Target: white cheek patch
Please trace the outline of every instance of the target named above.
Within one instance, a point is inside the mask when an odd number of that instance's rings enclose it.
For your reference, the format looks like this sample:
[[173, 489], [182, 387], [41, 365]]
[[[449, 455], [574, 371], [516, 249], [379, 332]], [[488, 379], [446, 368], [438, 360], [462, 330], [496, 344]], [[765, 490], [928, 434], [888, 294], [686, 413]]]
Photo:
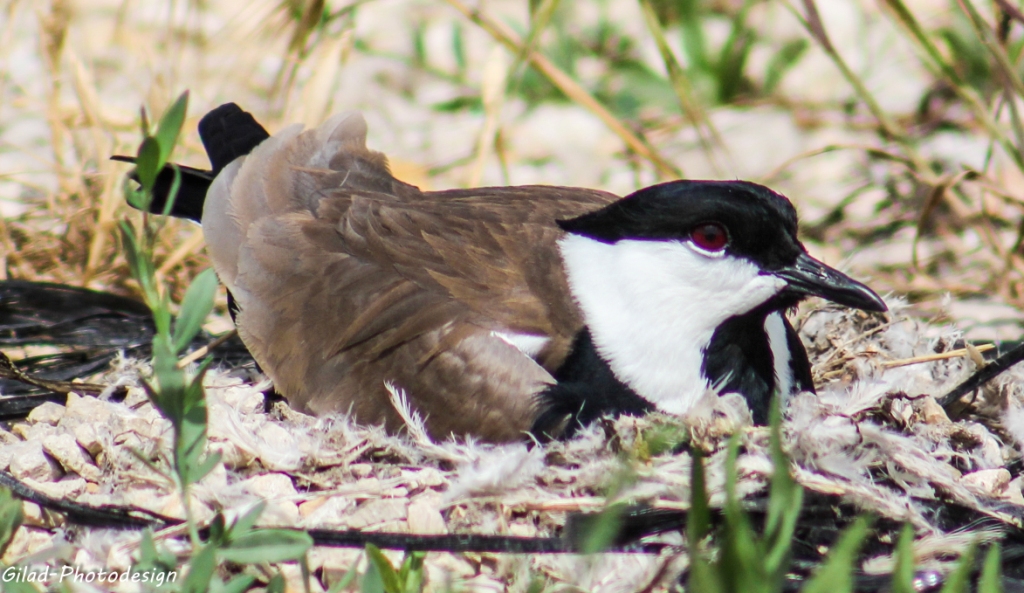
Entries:
[[578, 235], [568, 234], [559, 241], [571, 291], [582, 310], [598, 351], [618, 378], [661, 410], [672, 413], [685, 413], [701, 396], [709, 385], [700, 370], [704, 352], [718, 326], [729, 317], [742, 314], [765, 302], [785, 287], [785, 281], [775, 276], [762, 274], [752, 262], [727, 255], [710, 257], [688, 242], [622, 240], [611, 245]]

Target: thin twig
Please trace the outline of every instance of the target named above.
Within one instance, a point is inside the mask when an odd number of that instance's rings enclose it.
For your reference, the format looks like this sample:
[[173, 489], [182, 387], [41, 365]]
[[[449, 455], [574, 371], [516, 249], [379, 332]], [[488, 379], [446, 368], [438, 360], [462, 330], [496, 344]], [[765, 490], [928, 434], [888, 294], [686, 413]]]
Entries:
[[[970, 348], [963, 348], [945, 352], [903, 359], [881, 362], [882, 368], [892, 368], [928, 362], [931, 362], [966, 356], [970, 355]], [[973, 347], [976, 352], [982, 353], [996, 348], [995, 344], [986, 344]]]
[[190, 353], [179, 360], [176, 366], [180, 369], [184, 368], [190, 364], [206, 356], [211, 351], [218, 347], [230, 339], [237, 335], [237, 330], [232, 329], [208, 344]]

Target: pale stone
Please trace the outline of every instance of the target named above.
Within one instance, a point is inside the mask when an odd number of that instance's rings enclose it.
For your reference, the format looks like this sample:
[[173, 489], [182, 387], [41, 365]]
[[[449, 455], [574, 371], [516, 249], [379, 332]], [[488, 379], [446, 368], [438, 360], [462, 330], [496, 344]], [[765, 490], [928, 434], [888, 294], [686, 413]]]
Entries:
[[0, 470], [6, 470], [9, 468], [10, 462], [24, 450], [34, 445], [32, 445], [16, 438], [14, 442], [0, 447]]
[[354, 501], [348, 498], [341, 496], [334, 496], [323, 500], [312, 508], [303, 516], [302, 525], [309, 527], [337, 526], [346, 524], [348, 512], [354, 505]]
[[41, 423], [55, 426], [65, 414], [66, 410], [65, 406], [52, 402], [46, 402], [36, 407], [28, 414], [27, 419], [30, 423]]
[[[168, 516], [180, 518], [184, 518], [184, 508], [181, 502], [181, 496], [174, 494], [163, 498], [165, 505], [156, 512]], [[215, 514], [212, 509], [194, 496], [190, 498], [190, 506], [192, 517], [195, 521], [202, 523], [211, 520]]]
[[[125, 505], [137, 507], [154, 512], [159, 512], [168, 505], [168, 498], [179, 498], [175, 493], [174, 495], [152, 488], [144, 488], [132, 488], [124, 492], [123, 496]], [[178, 504], [178, 510], [182, 509]]]
[[1001, 496], [1005, 491], [1010, 483], [1011, 477], [1009, 471], [1004, 468], [980, 470], [964, 475], [961, 483], [976, 492], [993, 497]]
[[286, 500], [272, 500], [267, 502], [263, 512], [260, 516], [258, 521], [258, 525], [263, 526], [271, 526], [290, 527], [296, 525], [299, 520], [299, 513], [298, 506], [293, 502]]
[[245, 490], [264, 499], [268, 499], [291, 497], [297, 496], [297, 492], [290, 477], [284, 474], [278, 473], [269, 473], [251, 478], [241, 483]]
[[305, 518], [307, 517], [316, 510], [324, 505], [330, 498], [325, 496], [321, 496], [310, 500], [306, 501], [299, 505], [298, 509], [300, 517]]
[[95, 457], [99, 456], [104, 448], [103, 440], [98, 431], [95, 424], [82, 422], [76, 426], [71, 430], [77, 443], [90, 454]]
[[408, 506], [408, 523], [410, 532], [421, 534], [448, 534], [447, 526], [440, 511], [442, 501], [442, 494], [432, 491], [428, 491], [412, 499]]
[[69, 478], [56, 482], [41, 482], [26, 477], [23, 481], [25, 485], [52, 498], [61, 499], [76, 499], [86, 492], [87, 481], [81, 478]]
[[45, 520], [42, 509], [38, 504], [28, 501], [22, 501], [23, 524], [32, 526], [43, 527], [45, 526]]
[[38, 440], [31, 440], [17, 446], [17, 451], [9, 461], [9, 471], [16, 478], [20, 480], [32, 479], [41, 482], [52, 482], [63, 475], [60, 465], [43, 451], [42, 443]]
[[56, 428], [48, 424], [35, 424], [19, 423], [12, 426], [12, 432], [19, 437], [27, 441], [41, 439], [47, 435], [56, 433]]
[[112, 405], [93, 396], [80, 396], [71, 392], [68, 396], [65, 415], [88, 422], [103, 422], [111, 417], [112, 411]]
[[1024, 476], [1018, 476], [1009, 483], [1003, 495], [1004, 498], [1015, 504], [1024, 506]]
[[447, 481], [438, 469], [428, 467], [416, 473], [416, 482], [420, 485], [426, 487], [437, 487], [446, 485]]
[[950, 424], [950, 420], [942, 406], [937, 403], [933, 397], [929, 396], [925, 396], [919, 400], [918, 404], [921, 417], [925, 423], [932, 425], [943, 425]]
[[352, 567], [363, 560], [364, 552], [360, 549], [315, 547], [308, 552], [309, 567], [312, 572], [322, 568], [324, 584], [329, 587], [345, 576]]
[[44, 450], [60, 463], [65, 471], [72, 472], [92, 482], [99, 482], [102, 478], [102, 473], [87, 452], [79, 446], [75, 438], [69, 433], [45, 436], [42, 442]]
[[281, 573], [285, 580], [285, 589], [286, 593], [298, 593], [302, 592], [311, 593], [325, 593], [318, 579], [314, 578], [309, 579], [309, 588], [306, 587], [306, 581], [303, 576], [300, 566], [296, 563], [282, 563], [277, 565]]
[[528, 523], [520, 522], [514, 522], [509, 525], [509, 534], [514, 536], [527, 537], [536, 537], [538, 533], [536, 526]]
[[254, 455], [248, 450], [241, 447], [230, 441], [222, 440], [211, 440], [209, 448], [210, 452], [215, 453], [220, 453], [222, 464], [234, 470], [243, 469], [250, 466], [255, 459]]
[[361, 505], [350, 515], [344, 521], [350, 529], [357, 529], [390, 521], [407, 520], [407, 501], [403, 499], [377, 499], [367, 501]]
[[26, 526], [22, 526], [17, 529], [2, 557], [0, 560], [3, 564], [10, 566], [19, 560], [42, 549], [51, 544], [53, 537], [49, 532]]

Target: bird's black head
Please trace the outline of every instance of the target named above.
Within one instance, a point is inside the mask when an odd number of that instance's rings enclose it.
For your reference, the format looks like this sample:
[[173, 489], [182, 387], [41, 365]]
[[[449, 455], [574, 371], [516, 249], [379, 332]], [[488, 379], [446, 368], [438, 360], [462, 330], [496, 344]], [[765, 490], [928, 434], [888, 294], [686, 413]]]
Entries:
[[777, 276], [787, 282], [787, 287], [772, 300], [781, 308], [794, 304], [806, 296], [819, 296], [847, 306], [874, 311], [885, 311], [885, 306], [881, 299], [866, 286], [810, 257], [797, 237], [797, 214], [791, 202], [785, 197], [761, 185], [742, 181], [679, 180], [647, 187], [601, 209], [572, 219], [557, 222], [564, 231], [609, 244], [625, 240], [656, 241], [672, 241], [686, 244], [709, 259], [736, 258], [751, 262], [765, 274]]

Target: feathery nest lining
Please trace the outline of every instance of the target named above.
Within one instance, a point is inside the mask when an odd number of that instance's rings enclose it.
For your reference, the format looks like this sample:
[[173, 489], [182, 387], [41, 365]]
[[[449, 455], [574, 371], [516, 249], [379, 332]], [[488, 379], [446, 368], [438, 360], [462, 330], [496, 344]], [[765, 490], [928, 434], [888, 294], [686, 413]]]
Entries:
[[[708, 395], [685, 417], [624, 418], [590, 427], [574, 440], [529, 449], [523, 444], [497, 446], [468, 442], [432, 442], [399, 390], [391, 389], [393, 402], [410, 424], [405, 435], [387, 435], [381, 428], [355, 425], [343, 416], [312, 418], [279, 405], [270, 415], [263, 412], [262, 388], [239, 371], [208, 374], [210, 448], [223, 454], [223, 464], [194, 489], [196, 516], [207, 520], [216, 508], [239, 514], [262, 499], [268, 503], [261, 522], [270, 525], [426, 533], [463, 532], [545, 536], [556, 534], [570, 511], [600, 509], [610, 488], [619, 482], [617, 498], [671, 508], [687, 508], [691, 459], [689, 453], [649, 456], [640, 434], [681, 423], [696, 446], [708, 451], [707, 478], [713, 507], [723, 503], [725, 446], [729, 433], [742, 430], [743, 451], [738, 460], [738, 492], [745, 496], [763, 492], [772, 469], [766, 428], [752, 426], [742, 397]], [[928, 500], [950, 501], [1017, 526], [1024, 511], [1020, 477], [1013, 479], [1005, 465], [1019, 458], [1024, 435], [1024, 370], [1011, 370], [980, 393], [968, 419], [951, 422], [934, 400], [973, 370], [973, 363], [962, 357], [906, 366], [887, 366], [885, 362], [951, 350], [961, 336], [954, 328], [930, 326], [905, 317], [900, 302], [891, 302], [891, 321], [830, 307], [804, 309], [796, 320], [813, 362], [816, 379], [833, 378], [818, 394], [797, 395], [789, 402], [784, 436], [797, 480], [810, 491], [836, 495], [859, 508], [916, 527], [918, 566], [944, 570], [973, 537], [995, 539], [995, 529], [946, 531], [927, 504]], [[170, 443], [168, 428], [138, 386], [146, 365], [123, 359], [105, 379], [134, 386], [124, 404], [71, 395], [66, 406], [47, 404], [1, 437], [0, 466], [42, 492], [91, 504], [131, 505], [181, 517], [180, 501], [169, 482], [139, 461], [133, 450], [165, 465]], [[606, 555], [597, 560], [573, 555], [517, 556], [428, 554], [427, 576], [435, 587], [455, 580], [481, 590], [524, 589], [536, 572], [593, 591], [636, 591], [656, 578], [668, 578], [685, 568], [685, 561], [674, 556]], [[52, 547], [44, 562], [110, 569], [127, 569], [140, 536], [129, 532], [60, 529], [60, 520], [26, 503], [26, 525], [19, 530], [2, 560], [8, 564]], [[309, 564], [329, 581], [345, 572], [361, 551], [322, 548], [312, 550]], [[875, 556], [860, 567], [867, 572], [886, 572], [889, 559]], [[300, 579], [298, 567], [284, 567], [289, 579]], [[664, 541], [681, 542], [679, 534], [667, 534]]]

